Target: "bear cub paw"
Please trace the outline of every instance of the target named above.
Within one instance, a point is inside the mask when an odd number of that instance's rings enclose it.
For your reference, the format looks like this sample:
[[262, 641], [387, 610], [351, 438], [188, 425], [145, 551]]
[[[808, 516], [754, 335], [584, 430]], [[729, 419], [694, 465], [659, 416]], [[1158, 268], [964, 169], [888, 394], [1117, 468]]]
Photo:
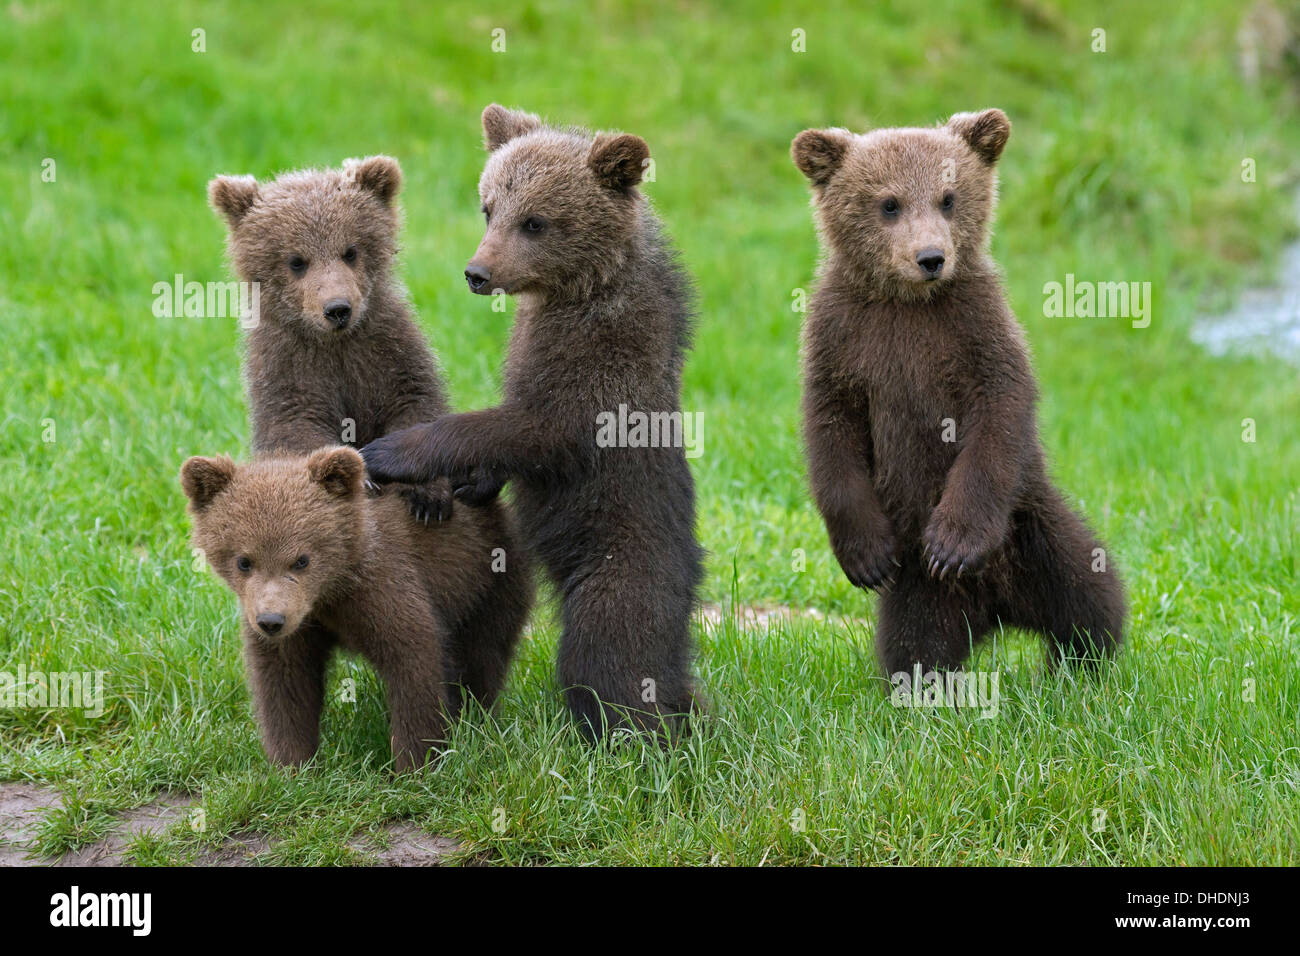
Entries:
[[453, 481], [454, 497], [473, 506], [486, 505], [497, 498], [505, 483], [495, 472], [480, 466], [473, 469], [468, 474]]
[[931, 576], [945, 581], [951, 574], [955, 580], [969, 573], [977, 573], [984, 568], [992, 552], [998, 545], [996, 538], [975, 525], [954, 520], [942, 509], [937, 508], [923, 534], [923, 562]]
[[856, 531], [850, 532], [832, 528], [829, 534], [833, 551], [845, 575], [854, 586], [869, 590], [888, 590], [900, 565], [896, 555], [896, 544], [892, 531], [886, 528], [872, 532]]
[[438, 521], [448, 520], [452, 515], [454, 495], [451, 483], [447, 478], [440, 478], [426, 485], [405, 485], [398, 488], [397, 493], [407, 502], [411, 515], [426, 526], [431, 520]]

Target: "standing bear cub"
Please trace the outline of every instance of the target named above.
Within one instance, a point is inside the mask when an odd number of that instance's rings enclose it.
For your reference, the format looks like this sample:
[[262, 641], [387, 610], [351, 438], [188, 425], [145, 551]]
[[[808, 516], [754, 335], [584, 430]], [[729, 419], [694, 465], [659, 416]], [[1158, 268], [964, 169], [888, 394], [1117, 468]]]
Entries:
[[843, 129], [805, 130], [792, 142], [793, 161], [813, 184], [815, 209], [825, 255], [803, 336], [804, 428], [812, 489], [836, 557], [853, 585], [882, 592], [876, 651], [887, 674], [958, 667], [978, 640], [999, 623], [1037, 631], [1049, 637], [1056, 658], [1095, 658], [1113, 653], [1121, 640], [1125, 611], [1124, 593], [1107, 554], [1049, 480], [1035, 422], [1036, 385], [1021, 330], [1007, 303], [986, 243], [996, 194], [995, 166], [1011, 130], [1003, 111], [958, 114], [936, 129], [882, 129], [856, 136]]
[[472, 292], [513, 294], [520, 299], [505, 366], [503, 403], [491, 409], [452, 415], [379, 438], [362, 450], [372, 480], [420, 482], [447, 475], [466, 501], [495, 493], [504, 480], [514, 481], [516, 509], [528, 543], [546, 567], [564, 603], [558, 677], [581, 730], [594, 737], [618, 726], [673, 731], [695, 700], [690, 673], [690, 619], [701, 574], [701, 550], [694, 536], [694, 486], [680, 432], [657, 447], [600, 447], [597, 423], [624, 408], [682, 424], [679, 395], [691, 321], [689, 285], [638, 186], [650, 151], [639, 136], [548, 127], [537, 117], [491, 105], [482, 116], [489, 156], [478, 187], [487, 231], [465, 273]]
[[482, 697], [493, 697], [505, 672], [466, 673], [463, 664], [477, 635], [473, 623], [488, 605], [510, 615], [516, 637], [529, 609], [505, 574], [492, 574], [484, 556], [510, 529], [501, 525], [504, 515], [490, 510], [458, 509], [453, 519], [427, 524], [413, 521], [398, 496], [369, 497], [363, 488], [364, 464], [355, 449], [333, 446], [300, 457], [265, 457], [241, 466], [224, 457], [188, 459], [180, 477], [189, 502], [196, 546], [239, 598], [249, 640], [244, 644], [247, 673], [266, 753], [274, 763], [292, 765], [306, 761], [317, 751], [326, 663], [336, 647], [362, 654], [373, 664], [388, 689], [393, 757], [399, 771], [418, 766], [445, 735], [446, 722], [457, 714], [461, 701], [452, 684], [463, 683]]

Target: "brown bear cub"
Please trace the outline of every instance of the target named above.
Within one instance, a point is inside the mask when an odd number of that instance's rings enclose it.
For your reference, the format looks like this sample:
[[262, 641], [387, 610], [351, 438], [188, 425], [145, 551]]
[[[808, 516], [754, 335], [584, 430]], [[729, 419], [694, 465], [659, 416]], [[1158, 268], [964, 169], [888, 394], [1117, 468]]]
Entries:
[[519, 304], [505, 368], [504, 400], [497, 408], [450, 416], [382, 437], [362, 449], [371, 479], [420, 483], [445, 474], [470, 501], [495, 492], [504, 480], [514, 481], [516, 509], [528, 543], [543, 561], [564, 603], [558, 675], [579, 727], [592, 738], [618, 726], [672, 732], [694, 703], [690, 666], [690, 619], [701, 577], [702, 552], [694, 536], [694, 486], [683, 447], [605, 447], [597, 439], [600, 416], [626, 409], [680, 416], [680, 380], [691, 329], [691, 288], [638, 187], [650, 151], [638, 136], [551, 128], [534, 116], [491, 105], [482, 114], [489, 157], [479, 185], [487, 232], [465, 272], [472, 292], [516, 294]]
[[[400, 217], [396, 201], [401, 182], [400, 165], [387, 156], [345, 162], [344, 169], [293, 171], [261, 185], [251, 176], [219, 176], [209, 183], [209, 200], [230, 226], [229, 253], [242, 280], [260, 284], [260, 313], [247, 332], [245, 369], [255, 453], [302, 453], [341, 443], [361, 445], [394, 429], [440, 417], [449, 409], [437, 362], [412, 318], [406, 292], [392, 273]], [[400, 489], [420, 520], [448, 517], [452, 504], [449, 482]]]
[[276, 764], [295, 765], [310, 759], [317, 750], [326, 664], [336, 646], [365, 656], [383, 678], [388, 692], [393, 756], [398, 770], [418, 766], [445, 735], [446, 722], [457, 714], [461, 701], [453, 685], [461, 685], [490, 701], [506, 676], [503, 662], [496, 659], [485, 669], [465, 668], [465, 661], [475, 659], [476, 623], [490, 604], [510, 619], [517, 635], [530, 605], [509, 576], [488, 571], [485, 555], [512, 531], [503, 524], [508, 515], [491, 509], [458, 509], [454, 520], [426, 524], [412, 520], [397, 496], [368, 497], [363, 487], [364, 465], [355, 449], [333, 446], [299, 457], [265, 457], [241, 466], [224, 457], [188, 459], [180, 477], [190, 504], [195, 544], [239, 598], [244, 622], [246, 667], [266, 753]]
[[813, 182], [815, 212], [826, 253], [803, 335], [804, 427], [812, 490], [836, 557], [853, 585], [882, 592], [876, 651], [887, 674], [959, 667], [975, 643], [999, 623], [1044, 633], [1054, 648], [1053, 658], [1095, 659], [1118, 649], [1125, 615], [1124, 592], [1108, 555], [1049, 480], [1035, 420], [1036, 386], [1023, 337], [986, 248], [997, 188], [994, 168], [1011, 131], [1004, 112], [958, 113], [937, 129], [880, 129], [858, 136], [841, 129], [805, 130], [792, 143], [793, 162]]
[[[252, 177], [218, 177], [209, 184], [209, 201], [230, 225], [229, 253], [242, 280], [259, 283], [261, 310], [247, 336], [246, 373], [255, 454], [299, 456], [338, 443], [361, 445], [402, 426], [436, 419], [449, 409], [437, 362], [413, 320], [405, 289], [393, 274], [399, 219], [397, 200], [402, 171], [394, 158], [376, 156], [347, 162], [342, 169], [294, 171], [262, 185]], [[464, 644], [458, 668], [487, 707], [501, 685], [522, 629], [520, 606], [529, 604], [533, 591], [527, 559], [515, 539], [505, 504], [484, 493], [468, 511], [485, 510], [486, 514], [465, 519], [500, 533], [475, 556], [475, 567], [488, 575], [497, 548], [507, 568], [496, 573], [504, 597], [500, 604], [484, 603], [466, 626], [475, 636]], [[396, 488], [420, 522], [453, 520], [451, 485], [445, 478]]]

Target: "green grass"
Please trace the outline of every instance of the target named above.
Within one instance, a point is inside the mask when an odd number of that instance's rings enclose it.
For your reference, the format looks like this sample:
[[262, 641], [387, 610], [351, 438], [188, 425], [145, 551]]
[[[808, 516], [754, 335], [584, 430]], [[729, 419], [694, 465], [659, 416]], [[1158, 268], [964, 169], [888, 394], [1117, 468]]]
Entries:
[[[180, 827], [134, 844], [138, 862], [183, 862], [233, 831], [267, 831], [272, 863], [349, 863], [351, 836], [399, 816], [465, 842], [468, 858], [513, 863], [912, 863], [1236, 864], [1300, 862], [1300, 600], [1297, 582], [1300, 386], [1295, 369], [1267, 359], [1213, 360], [1187, 341], [1191, 320], [1267, 274], [1289, 237], [1300, 150], [1295, 87], [1278, 78], [1248, 89], [1234, 73], [1236, 4], [937, 3], [823, 4], [792, 17], [774, 3], [724, 14], [696, 4], [604, 3], [585, 13], [547, 2], [489, 12], [466, 2], [399, 12], [347, 3], [99, 6], [19, 1], [0, 11], [0, 270], [0, 374], [5, 396], [0, 442], [0, 670], [108, 670], [109, 712], [97, 720], [63, 710], [0, 710], [0, 778], [44, 780], [62, 791], [68, 806], [47, 819], [41, 846], [52, 852], [95, 839], [116, 812], [170, 789], [195, 793], [208, 815], [206, 834]], [[398, 156], [406, 172], [403, 272], [460, 408], [493, 402], [510, 318], [464, 292], [460, 271], [478, 239], [479, 110], [494, 99], [570, 122], [635, 131], [650, 141], [658, 172], [648, 191], [699, 283], [699, 334], [686, 376], [683, 407], [705, 414], [705, 454], [694, 462], [711, 601], [815, 606], [830, 617], [760, 629], [700, 626], [699, 665], [713, 708], [696, 733], [667, 754], [635, 744], [592, 752], [577, 741], [553, 680], [554, 610], [541, 607], [496, 717], [465, 722], [436, 770], [400, 780], [386, 772], [387, 728], [377, 679], [359, 662], [339, 662], [331, 678], [357, 677], [358, 704], [330, 704], [319, 759], [300, 775], [270, 769], [259, 750], [239, 660], [234, 598], [193, 562], [176, 470], [188, 454], [248, 451], [236, 331], [230, 320], [153, 318], [155, 281], [226, 278], [222, 226], [205, 206], [205, 184], [214, 173], [271, 173], [381, 151]], [[1058, 481], [1083, 507], [1121, 567], [1133, 606], [1127, 652], [1093, 681], [1045, 675], [1034, 641], [1008, 633], [971, 665], [1001, 673], [998, 716], [891, 707], [870, 654], [872, 602], [839, 574], [808, 495], [797, 433], [797, 290], [810, 288], [817, 252], [804, 181], [788, 160], [788, 141], [804, 126], [918, 124], [996, 104], [1012, 116], [994, 245], [1043, 382], [1042, 431]], [[1153, 282], [1154, 322], [1043, 318], [1041, 286], [1072, 271], [1080, 278]], [[1108, 53], [1090, 52], [1092, 28], [1106, 28]], [[790, 52], [792, 29], [807, 31], [807, 54]], [[507, 52], [490, 52], [493, 28], [506, 29]], [[1256, 160], [1258, 182], [1240, 181], [1244, 157]], [[191, 30], [202, 27], [208, 52], [191, 53]], [[1255, 419], [1257, 442], [1241, 441], [1243, 418]], [[44, 158], [57, 161], [57, 181], [41, 181]]]

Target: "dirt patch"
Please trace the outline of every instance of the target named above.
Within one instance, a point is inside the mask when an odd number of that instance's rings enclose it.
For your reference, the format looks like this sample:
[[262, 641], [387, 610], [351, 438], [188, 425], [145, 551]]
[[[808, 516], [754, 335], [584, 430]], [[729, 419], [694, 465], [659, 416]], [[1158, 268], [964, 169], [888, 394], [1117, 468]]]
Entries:
[[49, 808], [58, 806], [61, 802], [58, 793], [31, 784], [30, 783], [0, 783], [0, 866], [20, 866], [28, 864], [28, 844], [36, 835], [37, 827], [44, 812]]
[[[101, 840], [53, 858], [32, 855], [39, 824], [46, 813], [63, 805], [60, 794], [55, 790], [21, 782], [0, 782], [0, 866], [108, 867], [129, 865], [128, 850], [134, 839], [144, 833], [161, 833], [176, 823], [188, 827], [197, 798], [190, 794], [166, 793], [140, 808], [120, 814], [117, 827]], [[461, 847], [453, 840], [428, 834], [409, 823], [398, 821], [385, 825], [382, 836], [366, 835], [349, 843], [349, 847], [362, 854], [370, 865], [406, 867], [436, 866]], [[203, 850], [194, 862], [198, 866], [250, 866], [272, 845], [268, 835], [257, 832], [243, 832], [227, 836], [219, 847]]]
[[394, 822], [385, 826], [383, 840], [369, 838], [350, 843], [349, 847], [364, 855], [368, 864], [378, 866], [407, 867], [439, 866], [446, 857], [460, 850], [460, 845], [453, 839], [431, 835], [406, 822]]
[[726, 619], [738, 617], [741, 627], [748, 629], [764, 628], [790, 621], [834, 622], [866, 624], [866, 618], [853, 618], [836, 615], [832, 617], [817, 608], [794, 608], [782, 605], [743, 605], [734, 609], [724, 607], [718, 604], [708, 603], [701, 605], [698, 612], [703, 622], [716, 628]]
[[204, 851], [195, 862], [201, 866], [226, 867], [250, 866], [255, 864], [256, 857], [271, 847], [271, 840], [264, 834], [257, 832], [246, 832], [228, 835], [219, 848]]
[[54, 861], [49, 861], [53, 866], [103, 867], [128, 865], [126, 858], [127, 850], [134, 839], [141, 834], [160, 834], [177, 821], [188, 820], [194, 800], [186, 794], [164, 794], [155, 801], [120, 815], [120, 824], [102, 840], [71, 851]]
[[0, 866], [73, 866], [106, 867], [127, 865], [126, 854], [131, 842], [141, 833], [160, 833], [179, 820], [188, 820], [194, 800], [185, 794], [164, 794], [147, 805], [121, 814], [118, 826], [102, 840], [76, 849], [56, 858], [34, 855], [34, 843], [41, 820], [48, 811], [63, 806], [58, 791], [26, 783], [0, 783]]

